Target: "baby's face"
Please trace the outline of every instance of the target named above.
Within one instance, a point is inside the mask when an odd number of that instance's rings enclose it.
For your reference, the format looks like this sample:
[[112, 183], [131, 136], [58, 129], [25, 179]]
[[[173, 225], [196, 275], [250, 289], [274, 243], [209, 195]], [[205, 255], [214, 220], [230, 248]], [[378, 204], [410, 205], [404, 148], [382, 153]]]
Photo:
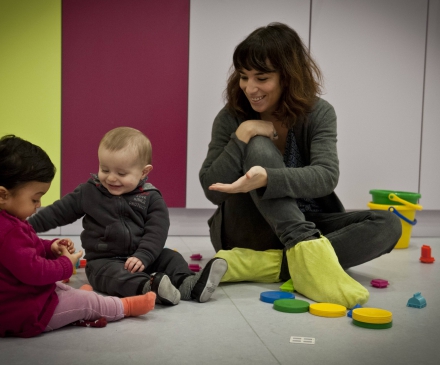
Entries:
[[140, 180], [144, 178], [147, 174], [144, 166], [141, 165], [135, 153], [131, 150], [127, 148], [117, 151], [111, 151], [101, 146], [98, 151], [99, 165], [99, 170], [98, 177], [103, 186], [113, 195], [121, 195], [133, 191], [138, 185]]
[[13, 192], [8, 192], [3, 204], [2, 208], [12, 215], [23, 221], [30, 216], [35, 213], [37, 208], [41, 207], [41, 198], [48, 190], [51, 184], [52, 183], [47, 183], [35, 181], [31, 181], [18, 188]]

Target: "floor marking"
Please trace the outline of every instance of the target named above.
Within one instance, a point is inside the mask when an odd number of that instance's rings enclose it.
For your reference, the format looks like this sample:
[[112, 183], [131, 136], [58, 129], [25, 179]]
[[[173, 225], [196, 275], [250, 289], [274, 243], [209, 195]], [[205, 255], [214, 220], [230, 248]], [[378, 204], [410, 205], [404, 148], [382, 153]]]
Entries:
[[303, 337], [295, 336], [291, 336], [290, 341], [290, 343], [303, 344], [307, 344], [311, 345], [315, 344], [315, 338], [309, 337]]

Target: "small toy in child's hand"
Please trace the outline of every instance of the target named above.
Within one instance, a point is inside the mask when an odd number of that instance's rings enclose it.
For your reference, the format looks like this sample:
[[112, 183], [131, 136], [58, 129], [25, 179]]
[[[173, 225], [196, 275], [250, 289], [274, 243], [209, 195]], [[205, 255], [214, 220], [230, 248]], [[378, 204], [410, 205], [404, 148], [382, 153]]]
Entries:
[[189, 257], [193, 260], [197, 260], [197, 261], [202, 259], [202, 255], [198, 253], [196, 254], [194, 254]]
[[60, 245], [64, 245], [62, 246], [68, 247], [68, 243], [67, 240], [63, 239], [62, 239], [57, 243]]
[[[58, 246], [62, 246], [66, 247], [67, 250], [69, 246], [67, 239], [66, 241], [66, 239], [62, 239], [58, 241], [57, 244]], [[62, 252], [60, 249], [59, 254], [63, 253]]]
[[189, 264], [188, 266], [190, 267], [188, 268], [194, 272], [199, 272], [201, 270], [201, 266], [197, 264]]

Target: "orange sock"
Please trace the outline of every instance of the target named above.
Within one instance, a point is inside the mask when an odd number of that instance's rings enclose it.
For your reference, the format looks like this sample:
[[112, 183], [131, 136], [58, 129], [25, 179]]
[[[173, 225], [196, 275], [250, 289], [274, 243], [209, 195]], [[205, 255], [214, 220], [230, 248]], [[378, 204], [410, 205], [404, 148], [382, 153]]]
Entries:
[[92, 286], [88, 284], [85, 284], [83, 285], [78, 289], [88, 291], [93, 291], [93, 290]]
[[156, 295], [155, 293], [150, 291], [145, 294], [131, 297], [121, 298], [123, 304], [125, 317], [133, 316], [137, 316], [145, 314], [154, 308], [155, 305]]

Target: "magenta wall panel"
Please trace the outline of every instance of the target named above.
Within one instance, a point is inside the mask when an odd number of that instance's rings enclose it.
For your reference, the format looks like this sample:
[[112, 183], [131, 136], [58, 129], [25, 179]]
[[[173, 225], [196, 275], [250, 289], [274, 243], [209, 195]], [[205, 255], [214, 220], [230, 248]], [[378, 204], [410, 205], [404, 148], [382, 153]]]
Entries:
[[139, 129], [149, 137], [153, 146], [153, 169], [148, 181], [160, 189], [169, 207], [185, 207], [186, 175], [189, 33], [189, 0], [62, 0], [62, 152], [61, 191], [63, 195], [73, 190], [78, 184], [87, 180], [92, 172], [98, 172], [97, 146], [100, 140], [107, 131], [118, 126], [128, 126]]

